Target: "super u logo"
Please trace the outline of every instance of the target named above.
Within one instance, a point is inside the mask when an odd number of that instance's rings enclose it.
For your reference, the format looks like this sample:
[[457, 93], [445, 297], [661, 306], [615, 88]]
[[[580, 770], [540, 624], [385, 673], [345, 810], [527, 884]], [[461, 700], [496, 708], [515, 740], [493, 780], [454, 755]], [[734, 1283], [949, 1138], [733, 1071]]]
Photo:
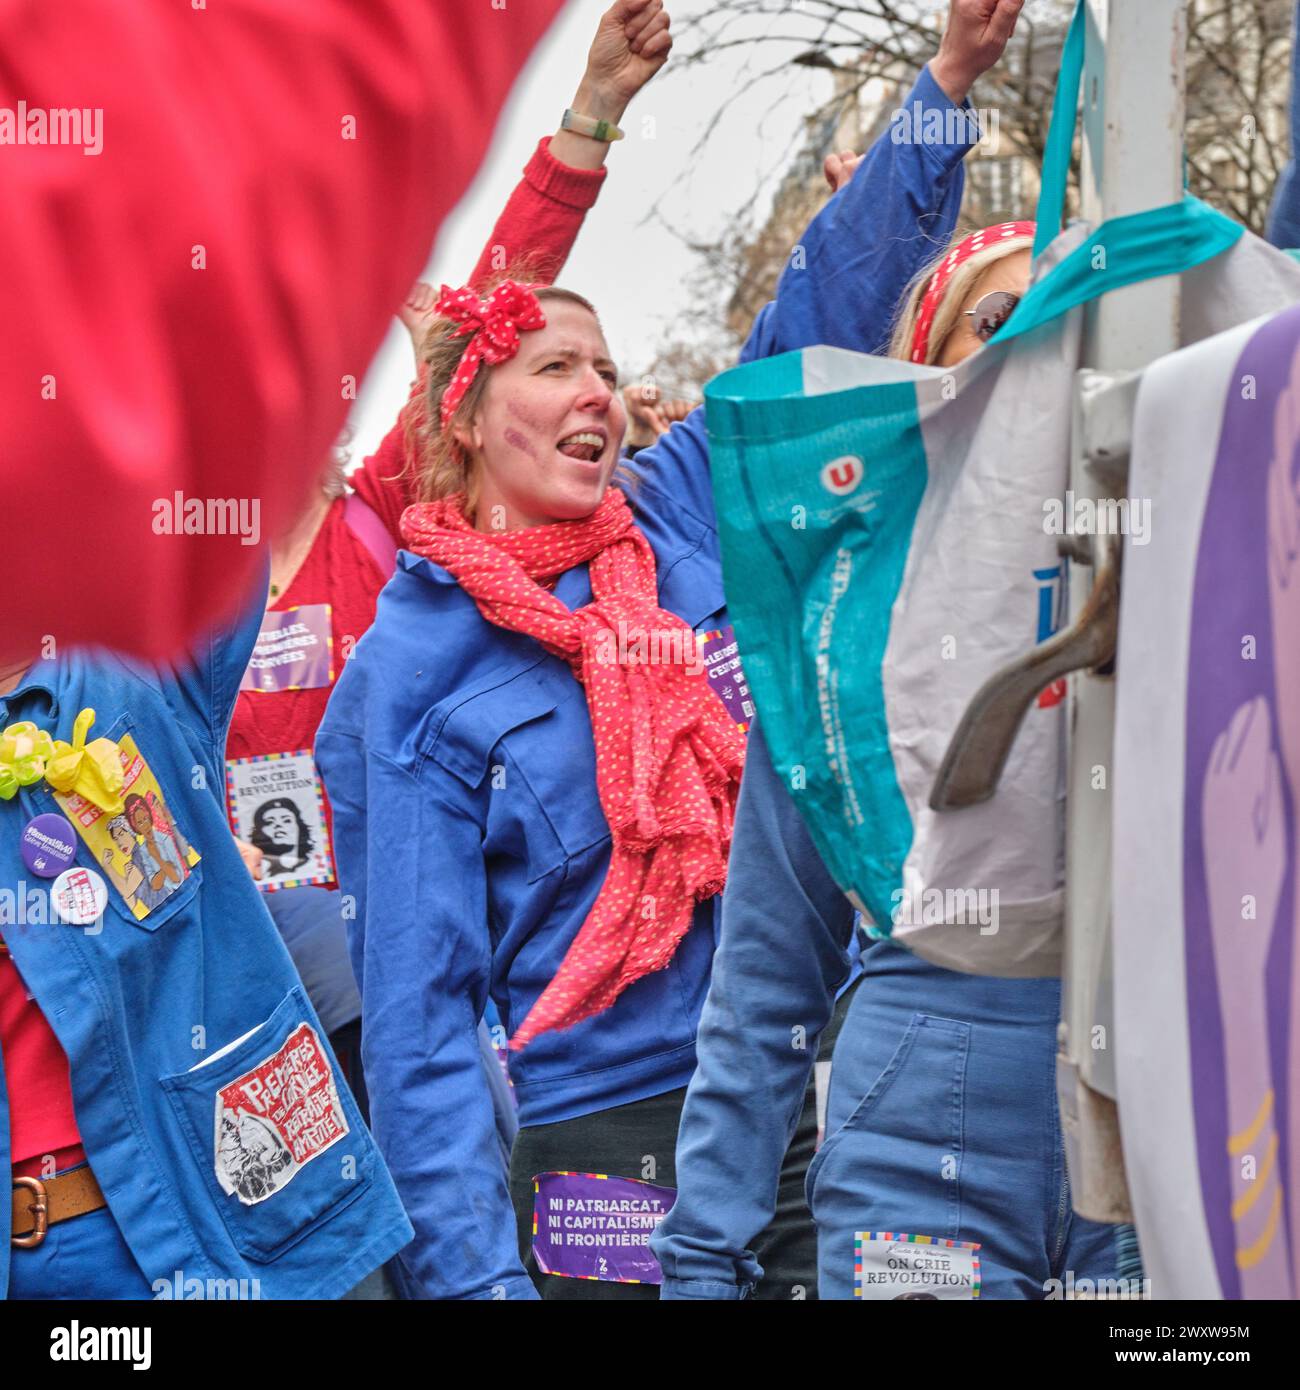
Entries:
[[855, 456], [844, 456], [827, 463], [821, 471], [820, 478], [823, 487], [834, 495], [843, 496], [853, 492], [861, 482], [865, 472], [862, 460]]

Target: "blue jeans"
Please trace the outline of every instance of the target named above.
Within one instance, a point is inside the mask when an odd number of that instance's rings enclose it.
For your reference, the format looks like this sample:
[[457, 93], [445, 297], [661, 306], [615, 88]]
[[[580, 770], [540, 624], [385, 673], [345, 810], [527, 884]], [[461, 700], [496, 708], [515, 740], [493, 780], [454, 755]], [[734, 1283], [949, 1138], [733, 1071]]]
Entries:
[[834, 1051], [824, 1143], [808, 1171], [809, 1203], [818, 1228], [819, 1291], [822, 1299], [854, 1298], [856, 1233], [888, 1231], [979, 1244], [980, 1298], [1043, 1299], [1050, 1279], [1117, 1277], [1116, 1228], [1076, 1218], [1071, 1209], [1055, 1092], [1055, 1039], [1060, 996], [1059, 981], [991, 979], [946, 972], [900, 950], [873, 950]]
[[133, 1257], [109, 1209], [105, 1207], [50, 1226], [42, 1243], [31, 1249], [15, 1248], [11, 1249], [9, 1298], [16, 1300], [153, 1300], [154, 1291]]

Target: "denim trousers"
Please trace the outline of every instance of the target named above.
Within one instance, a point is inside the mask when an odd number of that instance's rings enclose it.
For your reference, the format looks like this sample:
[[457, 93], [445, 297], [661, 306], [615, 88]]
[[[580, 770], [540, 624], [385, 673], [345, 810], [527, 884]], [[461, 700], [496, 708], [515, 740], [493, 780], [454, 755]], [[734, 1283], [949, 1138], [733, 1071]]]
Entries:
[[978, 1298], [1042, 1299], [1055, 1290], [1050, 1280], [1114, 1278], [1117, 1271], [1116, 1227], [1086, 1221], [1072, 1213], [1055, 1090], [1055, 1040], [1060, 1004], [1060, 981], [991, 979], [941, 970], [901, 950], [873, 950], [835, 1047], [827, 1104], [826, 1139], [809, 1168], [807, 1192], [818, 1235], [819, 1292], [822, 1299], [884, 1296], [866, 1286], [856, 1293], [856, 1244], [860, 1234], [891, 1233], [978, 1244]]

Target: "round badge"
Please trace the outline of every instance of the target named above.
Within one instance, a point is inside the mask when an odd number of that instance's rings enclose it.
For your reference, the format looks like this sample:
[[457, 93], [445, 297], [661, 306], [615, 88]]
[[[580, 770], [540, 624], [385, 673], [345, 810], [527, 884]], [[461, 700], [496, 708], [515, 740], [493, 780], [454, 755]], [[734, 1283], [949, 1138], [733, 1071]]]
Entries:
[[54, 878], [70, 866], [75, 858], [76, 834], [70, 822], [60, 814], [41, 814], [30, 821], [20, 835], [20, 849], [23, 861], [30, 872], [40, 877]]
[[108, 889], [102, 877], [92, 869], [75, 866], [59, 874], [51, 886], [51, 897], [55, 915], [62, 922], [75, 925], [87, 925], [96, 921], [102, 916], [108, 902]]

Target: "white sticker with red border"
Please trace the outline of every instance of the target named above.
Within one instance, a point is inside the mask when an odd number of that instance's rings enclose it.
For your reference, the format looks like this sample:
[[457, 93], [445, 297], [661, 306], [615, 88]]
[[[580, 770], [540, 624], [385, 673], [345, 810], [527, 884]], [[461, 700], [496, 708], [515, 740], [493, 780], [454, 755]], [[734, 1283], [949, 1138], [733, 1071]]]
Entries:
[[329, 1059], [311, 1025], [300, 1022], [279, 1049], [218, 1090], [215, 1105], [215, 1173], [222, 1190], [246, 1205], [257, 1205], [285, 1187], [299, 1171], [350, 1132]]

